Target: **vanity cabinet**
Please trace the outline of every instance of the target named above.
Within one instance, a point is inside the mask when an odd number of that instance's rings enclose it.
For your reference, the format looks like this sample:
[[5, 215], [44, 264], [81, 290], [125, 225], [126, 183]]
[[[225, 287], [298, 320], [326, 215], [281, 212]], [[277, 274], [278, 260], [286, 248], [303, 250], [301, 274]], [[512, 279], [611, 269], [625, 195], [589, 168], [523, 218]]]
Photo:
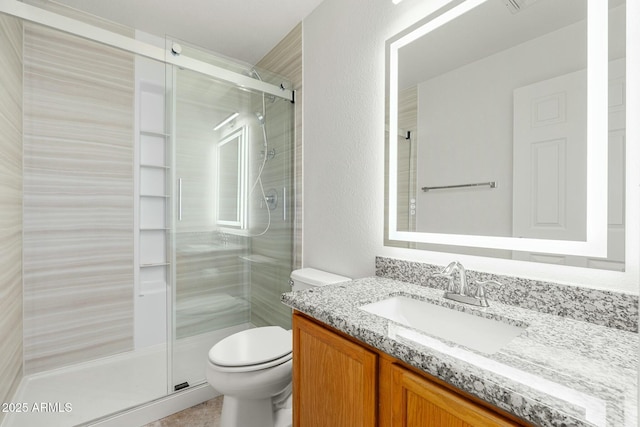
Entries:
[[373, 352], [322, 327], [298, 315], [293, 316], [293, 385], [294, 389], [293, 400], [293, 426], [302, 427], [376, 427], [376, 373], [378, 356]]
[[316, 322], [295, 311], [293, 318], [293, 427], [300, 427], [449, 427], [505, 427], [529, 425], [475, 398], [392, 357], [327, 326]]

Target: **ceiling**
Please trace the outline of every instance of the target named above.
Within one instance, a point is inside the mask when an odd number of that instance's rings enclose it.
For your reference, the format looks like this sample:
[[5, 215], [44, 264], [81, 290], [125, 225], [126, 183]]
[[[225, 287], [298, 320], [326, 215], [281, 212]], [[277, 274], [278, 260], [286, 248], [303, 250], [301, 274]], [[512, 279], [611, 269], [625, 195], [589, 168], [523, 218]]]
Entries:
[[55, 1], [129, 27], [159, 36], [167, 35], [214, 52], [255, 65], [265, 55], [291, 30], [320, 4], [322, 0], [107, 0], [55, 0]]

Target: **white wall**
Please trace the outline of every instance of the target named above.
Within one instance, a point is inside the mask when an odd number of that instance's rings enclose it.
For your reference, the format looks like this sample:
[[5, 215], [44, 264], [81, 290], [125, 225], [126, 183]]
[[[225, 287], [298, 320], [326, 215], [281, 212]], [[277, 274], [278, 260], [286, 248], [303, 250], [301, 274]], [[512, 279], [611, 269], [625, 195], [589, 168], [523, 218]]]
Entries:
[[[397, 6], [389, 0], [325, 0], [303, 23], [304, 115], [304, 230], [303, 245], [305, 266], [321, 268], [352, 277], [370, 276], [375, 273], [374, 260], [377, 255], [445, 265], [455, 257], [461, 260], [468, 268], [501, 274], [517, 275], [536, 279], [637, 292], [638, 258], [626, 262], [633, 279], [625, 282], [598, 272], [567, 267], [539, 266], [529, 263], [388, 247], [383, 246], [384, 196], [384, 144], [385, 40], [447, 2], [443, 0], [405, 0]], [[636, 252], [640, 239], [638, 232], [638, 200], [637, 195], [628, 201], [634, 214], [627, 219], [634, 224], [634, 238], [628, 242]], [[632, 141], [627, 155], [638, 155], [637, 130], [628, 128], [628, 141]], [[629, 75], [637, 75], [638, 57], [636, 51], [628, 53]], [[629, 2], [628, 11], [637, 17], [637, 1]], [[629, 171], [634, 188], [638, 186], [638, 171]], [[629, 109], [637, 108], [640, 100], [629, 98]]]
[[322, 268], [352, 277], [360, 277], [374, 275], [374, 256], [382, 254], [383, 242], [384, 195], [385, 40], [447, 1], [439, 0], [409, 0], [394, 6], [390, 0], [325, 0], [303, 23], [303, 76], [305, 88], [303, 122], [304, 136], [304, 217], [303, 234], [304, 266]]

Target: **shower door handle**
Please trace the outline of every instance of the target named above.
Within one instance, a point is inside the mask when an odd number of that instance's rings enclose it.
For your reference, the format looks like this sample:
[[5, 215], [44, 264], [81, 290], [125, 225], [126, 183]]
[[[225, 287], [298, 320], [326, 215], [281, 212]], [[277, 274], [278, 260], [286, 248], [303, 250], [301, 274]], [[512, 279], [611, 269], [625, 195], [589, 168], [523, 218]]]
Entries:
[[287, 188], [285, 187], [283, 187], [283, 203], [282, 201], [283, 209], [283, 221], [286, 221], [287, 219]]
[[178, 221], [182, 221], [182, 178], [177, 179], [177, 211]]

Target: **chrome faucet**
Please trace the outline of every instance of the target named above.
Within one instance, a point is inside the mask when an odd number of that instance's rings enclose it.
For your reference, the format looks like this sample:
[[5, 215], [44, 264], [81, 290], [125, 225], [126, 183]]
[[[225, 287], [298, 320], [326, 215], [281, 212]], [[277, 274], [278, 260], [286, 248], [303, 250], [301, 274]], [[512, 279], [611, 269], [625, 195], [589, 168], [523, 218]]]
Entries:
[[[449, 283], [447, 293], [462, 295], [466, 295], [467, 291], [467, 284], [466, 271], [462, 264], [457, 261], [452, 262], [439, 273], [437, 273], [433, 276], [438, 277], [446, 277], [449, 279]], [[454, 275], [457, 271], [459, 275], [459, 285], [456, 290], [456, 287], [454, 281], [455, 276]]]
[[[466, 270], [459, 261], [452, 262], [439, 273], [434, 274], [434, 277], [447, 277], [449, 280], [447, 291], [445, 291], [444, 297], [455, 301], [478, 306], [485, 307], [489, 306], [488, 302], [486, 298], [485, 285], [490, 284], [502, 285], [495, 280], [479, 281], [476, 283], [477, 287], [475, 294], [472, 295], [469, 289], [466, 274]], [[459, 285], [456, 287], [454, 279], [457, 271], [459, 278]]]

